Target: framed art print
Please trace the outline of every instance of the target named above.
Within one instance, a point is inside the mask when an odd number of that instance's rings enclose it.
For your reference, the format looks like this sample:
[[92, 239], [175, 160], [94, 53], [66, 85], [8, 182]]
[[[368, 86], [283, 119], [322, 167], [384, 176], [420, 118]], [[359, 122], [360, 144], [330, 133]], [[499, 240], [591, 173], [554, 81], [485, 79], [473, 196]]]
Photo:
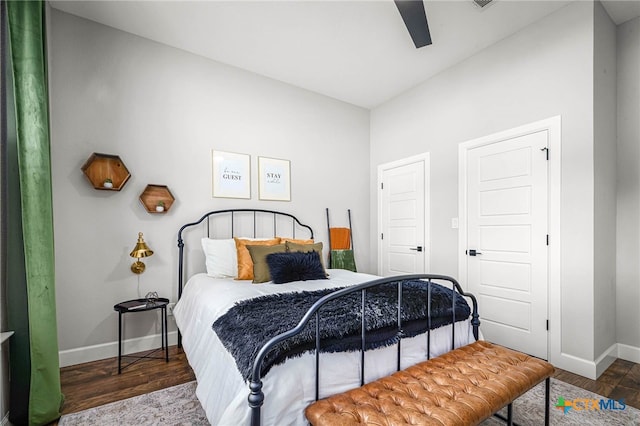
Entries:
[[230, 152], [212, 150], [213, 176], [213, 197], [251, 199], [250, 180], [250, 155]]
[[291, 201], [290, 166], [290, 161], [286, 160], [262, 157], [258, 157], [259, 191], [259, 200]]

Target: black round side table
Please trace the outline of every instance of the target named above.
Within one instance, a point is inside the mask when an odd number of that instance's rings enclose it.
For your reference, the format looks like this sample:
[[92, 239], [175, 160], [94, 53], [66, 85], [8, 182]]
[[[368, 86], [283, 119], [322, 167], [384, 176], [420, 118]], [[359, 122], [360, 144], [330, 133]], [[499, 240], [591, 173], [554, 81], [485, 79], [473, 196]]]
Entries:
[[[118, 358], [118, 375], [125, 368], [144, 358], [153, 358], [162, 359], [162, 358], [149, 356], [159, 350], [164, 350], [164, 359], [168, 363], [168, 342], [167, 319], [167, 306], [170, 300], [166, 298], [160, 298], [150, 301], [144, 298], [121, 302], [115, 305], [113, 309], [119, 313], [119, 319]], [[148, 311], [160, 308], [161, 312], [161, 335], [162, 343], [161, 348], [156, 349], [143, 356], [122, 355], [122, 318], [124, 313], [131, 313]], [[122, 357], [137, 358], [122, 368]]]

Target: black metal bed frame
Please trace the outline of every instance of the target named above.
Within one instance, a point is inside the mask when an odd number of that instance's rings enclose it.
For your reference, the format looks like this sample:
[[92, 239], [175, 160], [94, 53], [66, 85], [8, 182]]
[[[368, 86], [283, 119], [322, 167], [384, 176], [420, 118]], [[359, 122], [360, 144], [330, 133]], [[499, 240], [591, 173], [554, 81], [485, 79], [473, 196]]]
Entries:
[[[261, 408], [264, 402], [261, 377], [262, 366], [265, 356], [278, 344], [302, 332], [310, 320], [315, 316], [315, 399], [319, 400], [319, 361], [321, 345], [319, 328], [320, 310], [325, 304], [333, 300], [351, 293], [361, 292], [361, 314], [360, 356], [360, 386], [364, 385], [365, 370], [366, 324], [365, 312], [367, 290], [384, 284], [397, 283], [397, 329], [396, 334], [398, 338], [397, 349], [396, 368], [398, 372], [401, 368], [401, 356], [402, 338], [404, 334], [402, 327], [402, 305], [403, 281], [420, 279], [427, 281], [427, 312], [431, 312], [431, 281], [448, 281], [451, 285], [451, 289], [461, 295], [470, 299], [472, 303], [471, 323], [474, 337], [478, 341], [480, 323], [476, 298], [472, 294], [464, 292], [458, 282], [453, 278], [441, 275], [423, 274], [416, 274], [382, 278], [338, 290], [323, 297], [312, 305], [295, 328], [271, 338], [259, 351], [254, 362], [249, 388], [250, 392], [248, 400], [251, 411], [251, 426], [261, 426]], [[452, 297], [452, 325], [451, 329], [452, 343], [452, 350], [455, 349], [455, 297]], [[427, 359], [430, 359], [431, 341], [431, 315], [427, 319]]]
[[[178, 299], [181, 299], [184, 282], [184, 244], [183, 234], [186, 229], [201, 224], [206, 220], [207, 230], [206, 234], [210, 238], [212, 237], [211, 232], [210, 219], [215, 216], [222, 215], [230, 215], [231, 221], [231, 237], [235, 236], [235, 229], [234, 225], [237, 214], [248, 213], [252, 214], [253, 237], [256, 237], [256, 220], [259, 214], [273, 215], [273, 237], [277, 236], [278, 227], [277, 226], [277, 220], [281, 217], [290, 219], [291, 223], [291, 237], [295, 239], [296, 233], [296, 224], [301, 228], [307, 229], [309, 233], [309, 238], [314, 239], [314, 234], [313, 229], [308, 225], [304, 224], [294, 216], [292, 214], [276, 211], [261, 209], [225, 209], [207, 212], [201, 218], [196, 221], [185, 224], [178, 231], [177, 243], [179, 251], [178, 260]], [[178, 347], [182, 347], [182, 335], [178, 330]], [[246, 220], [247, 216], [245, 215], [241, 218]], [[244, 237], [250, 237], [247, 235], [241, 235]]]
[[[392, 283], [397, 283], [397, 329], [396, 334], [398, 338], [397, 349], [396, 369], [401, 370], [402, 338], [404, 334], [402, 327], [402, 281], [419, 279], [428, 281], [427, 301], [426, 299], [427, 311], [431, 312], [431, 281], [448, 281], [453, 291], [472, 300], [472, 309], [471, 322], [474, 338], [478, 340], [480, 323], [476, 297], [464, 291], [455, 279], [447, 276], [428, 274], [416, 274], [382, 278], [338, 290], [323, 297], [313, 304], [297, 325], [292, 329], [273, 337], [258, 352], [254, 362], [249, 388], [248, 402], [251, 410], [251, 426], [261, 426], [261, 410], [265, 397], [262, 391], [261, 370], [265, 356], [277, 345], [283, 341], [300, 333], [312, 318], [316, 319], [315, 366], [315, 399], [319, 400], [319, 361], [321, 344], [319, 327], [320, 309], [328, 302], [351, 293], [361, 292], [360, 375], [360, 385], [364, 385], [365, 369], [366, 327], [365, 311], [367, 290], [377, 286]], [[237, 215], [244, 214], [241, 219], [247, 224], [247, 212], [253, 227], [253, 237], [256, 237], [256, 220], [258, 214], [273, 215], [273, 237], [277, 236], [278, 231], [277, 224], [278, 218], [288, 218], [291, 222], [291, 237], [296, 238], [296, 225], [309, 231], [309, 238], [314, 238], [314, 230], [291, 214], [277, 211], [260, 209], [225, 209], [208, 212], [196, 221], [185, 224], [178, 231], [177, 245], [179, 250], [178, 263], [178, 298], [181, 298], [184, 284], [184, 241], [183, 234], [187, 229], [201, 224], [206, 220], [206, 235], [211, 238], [211, 218], [220, 215], [229, 214], [231, 219], [231, 237], [235, 236], [234, 223]], [[451, 331], [452, 351], [455, 347], [455, 296], [452, 300], [452, 324]], [[427, 318], [428, 329], [426, 333], [427, 345], [427, 359], [430, 359], [431, 341], [431, 316]], [[182, 335], [178, 330], [178, 347], [182, 347]]]

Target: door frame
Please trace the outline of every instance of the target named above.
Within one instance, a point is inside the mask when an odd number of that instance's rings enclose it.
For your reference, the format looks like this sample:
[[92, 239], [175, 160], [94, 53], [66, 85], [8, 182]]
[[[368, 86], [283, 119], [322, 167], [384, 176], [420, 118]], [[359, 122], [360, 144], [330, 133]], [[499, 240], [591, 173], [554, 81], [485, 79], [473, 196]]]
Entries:
[[458, 279], [463, 288], [467, 289], [466, 247], [467, 237], [467, 154], [469, 150], [482, 146], [487, 145], [541, 131], [548, 131], [548, 152], [549, 157], [548, 172], [548, 230], [549, 238], [548, 261], [548, 281], [547, 304], [549, 324], [547, 347], [547, 356], [549, 361], [554, 364], [562, 358], [561, 336], [561, 185], [561, 116], [555, 116], [532, 123], [458, 144], [458, 217], [459, 221], [458, 244]]
[[430, 153], [426, 152], [409, 157], [378, 165], [377, 170], [377, 233], [376, 237], [377, 245], [377, 274], [382, 276], [382, 259], [383, 255], [382, 245], [380, 237], [382, 233], [383, 224], [382, 223], [382, 193], [381, 195], [382, 176], [384, 171], [390, 169], [422, 161], [424, 164], [424, 240], [425, 253], [424, 266], [425, 272], [430, 271], [431, 245], [430, 234]]

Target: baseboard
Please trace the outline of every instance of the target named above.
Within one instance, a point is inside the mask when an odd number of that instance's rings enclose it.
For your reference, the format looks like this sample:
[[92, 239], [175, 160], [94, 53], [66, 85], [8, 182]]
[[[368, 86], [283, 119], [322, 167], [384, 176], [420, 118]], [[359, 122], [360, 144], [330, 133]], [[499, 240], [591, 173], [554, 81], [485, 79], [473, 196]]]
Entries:
[[[64, 367], [118, 356], [118, 341], [107, 343], [61, 351], [59, 353], [59, 357], [60, 367]], [[157, 334], [138, 338], [126, 339], [123, 343], [123, 353], [134, 353], [159, 348], [161, 345], [161, 334]], [[168, 339], [169, 345], [173, 345], [177, 344], [177, 331], [168, 332]]]
[[640, 348], [619, 343], [618, 344], [618, 351], [617, 356], [622, 359], [636, 363], [640, 363]]
[[618, 358], [637, 363], [640, 363], [640, 348], [618, 343], [612, 345], [599, 357], [594, 361], [590, 361], [570, 355], [562, 353], [558, 358], [551, 361], [554, 366], [581, 376], [594, 380], [598, 377]]
[[[594, 380], [598, 377], [618, 358], [640, 364], [640, 348], [618, 343], [613, 345], [595, 361], [590, 361], [563, 353], [559, 358], [551, 361], [556, 367]], [[108, 343], [60, 351], [59, 356], [60, 367], [64, 367], [108, 358], [116, 357], [118, 352], [118, 341]], [[161, 334], [124, 340], [124, 353], [132, 353], [154, 349], [161, 346]], [[177, 331], [168, 332], [169, 345], [177, 345]], [[6, 423], [4, 418], [0, 424], [4, 426]]]
[[600, 357], [598, 357], [595, 361], [596, 374], [596, 378], [600, 376], [616, 359], [618, 356], [618, 344], [613, 343]]
[[558, 357], [555, 357], [549, 361], [556, 367], [593, 380], [597, 379], [597, 369], [596, 362], [587, 360], [571, 355], [562, 352]]

